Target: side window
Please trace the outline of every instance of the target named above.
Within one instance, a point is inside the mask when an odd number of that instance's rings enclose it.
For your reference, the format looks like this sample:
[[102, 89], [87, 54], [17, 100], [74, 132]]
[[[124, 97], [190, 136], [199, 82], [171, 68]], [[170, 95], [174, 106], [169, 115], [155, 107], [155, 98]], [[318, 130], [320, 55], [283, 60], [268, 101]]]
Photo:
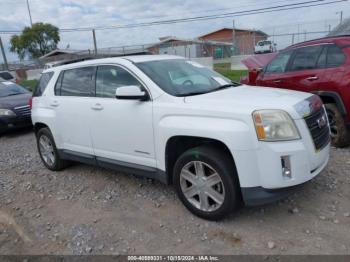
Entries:
[[64, 71], [61, 87], [60, 96], [78, 96], [87, 97], [92, 96], [94, 87], [94, 79], [95, 67], [84, 67], [82, 68], [72, 69]]
[[64, 72], [61, 72], [59, 76], [55, 85], [54, 92], [56, 96], [60, 96], [61, 94], [61, 89], [63, 76]]
[[317, 63], [317, 68], [325, 68], [326, 66], [326, 61], [327, 53], [328, 45], [325, 45], [322, 50], [321, 54], [319, 56]]
[[317, 67], [317, 62], [323, 47], [319, 45], [317, 46], [310, 46], [301, 48], [296, 50], [294, 58], [291, 64], [290, 70], [293, 71], [303, 70], [314, 69]]
[[113, 66], [99, 66], [97, 70], [96, 79], [96, 97], [115, 98], [116, 89], [122, 86], [129, 86], [131, 85], [142, 86], [138, 80], [127, 71], [121, 67]]
[[336, 67], [342, 65], [345, 61], [345, 56], [340, 48], [335, 45], [331, 45], [328, 47], [327, 58], [327, 67]]
[[287, 65], [289, 60], [292, 53], [292, 51], [289, 51], [281, 53], [269, 63], [265, 71], [265, 73], [282, 73], [286, 71]]
[[55, 72], [50, 72], [46, 73], [43, 73], [41, 76], [37, 86], [34, 92], [33, 96], [41, 96], [45, 90], [54, 73]]

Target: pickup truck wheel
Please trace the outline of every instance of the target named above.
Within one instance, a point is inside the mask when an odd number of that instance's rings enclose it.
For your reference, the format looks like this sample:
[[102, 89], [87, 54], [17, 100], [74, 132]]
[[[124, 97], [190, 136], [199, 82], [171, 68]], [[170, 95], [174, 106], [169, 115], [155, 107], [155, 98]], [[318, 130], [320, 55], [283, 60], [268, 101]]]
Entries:
[[175, 164], [173, 181], [178, 195], [183, 204], [194, 214], [202, 218], [210, 220], [218, 220], [226, 216], [236, 208], [240, 202], [239, 185], [234, 165], [228, 155], [213, 147], [201, 146], [187, 151], [181, 155]]
[[350, 143], [350, 134], [345, 124], [344, 119], [342, 115], [339, 110], [335, 104], [325, 104], [326, 109], [329, 122], [331, 131], [332, 145], [336, 147], [345, 147], [349, 145]]
[[67, 162], [61, 159], [60, 159], [54, 140], [52, 135], [49, 129], [47, 128], [43, 128], [38, 131], [36, 135], [37, 137], [37, 146], [39, 153], [40, 156], [45, 166], [49, 169], [53, 171], [58, 171], [63, 169], [67, 164]]

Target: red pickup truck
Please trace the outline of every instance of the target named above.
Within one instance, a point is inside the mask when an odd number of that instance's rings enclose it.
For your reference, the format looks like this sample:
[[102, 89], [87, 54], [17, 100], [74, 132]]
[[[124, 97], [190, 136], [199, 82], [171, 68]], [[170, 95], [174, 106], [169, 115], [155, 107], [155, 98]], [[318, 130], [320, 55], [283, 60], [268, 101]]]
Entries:
[[338, 36], [336, 37], [328, 37], [296, 44], [289, 47], [281, 51], [277, 54], [253, 56], [242, 61], [249, 68], [249, 73], [247, 77], [241, 79], [242, 83], [251, 85], [264, 86], [296, 90], [318, 94], [323, 101], [326, 107], [331, 128], [332, 142], [334, 146], [343, 147], [350, 145], [350, 36]]

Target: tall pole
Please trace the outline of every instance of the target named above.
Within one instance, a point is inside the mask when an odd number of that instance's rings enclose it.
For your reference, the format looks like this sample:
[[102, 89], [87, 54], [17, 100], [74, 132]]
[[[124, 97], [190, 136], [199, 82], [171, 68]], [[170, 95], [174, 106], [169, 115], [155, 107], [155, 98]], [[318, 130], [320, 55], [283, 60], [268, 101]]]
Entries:
[[3, 69], [8, 70], [8, 64], [5, 52], [1, 38], [0, 36], [0, 46], [4, 62], [4, 66], [5, 68]]
[[343, 16], [343, 11], [340, 11], [340, 24], [342, 24]]
[[92, 29], [93, 36], [94, 48], [94, 52], [96, 56], [97, 54], [97, 45], [96, 40], [95, 29]]
[[30, 8], [29, 4], [29, 0], [26, 0], [28, 12], [30, 20], [30, 24], [32, 27], [32, 20]]
[[233, 20], [232, 36], [232, 55], [235, 55], [236, 53], [235, 33], [235, 20]]

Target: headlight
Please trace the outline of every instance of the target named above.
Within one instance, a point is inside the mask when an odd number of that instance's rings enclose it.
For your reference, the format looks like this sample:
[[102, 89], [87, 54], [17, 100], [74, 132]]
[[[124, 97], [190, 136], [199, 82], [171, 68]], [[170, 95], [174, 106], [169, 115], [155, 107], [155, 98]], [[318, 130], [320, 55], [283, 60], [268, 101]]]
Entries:
[[283, 141], [300, 139], [300, 136], [296, 126], [295, 126], [294, 122], [291, 118], [288, 113], [280, 110], [261, 110], [253, 112], [253, 117], [257, 134], [259, 140], [264, 141]]
[[0, 116], [16, 116], [16, 115], [13, 111], [6, 109], [0, 109]]

